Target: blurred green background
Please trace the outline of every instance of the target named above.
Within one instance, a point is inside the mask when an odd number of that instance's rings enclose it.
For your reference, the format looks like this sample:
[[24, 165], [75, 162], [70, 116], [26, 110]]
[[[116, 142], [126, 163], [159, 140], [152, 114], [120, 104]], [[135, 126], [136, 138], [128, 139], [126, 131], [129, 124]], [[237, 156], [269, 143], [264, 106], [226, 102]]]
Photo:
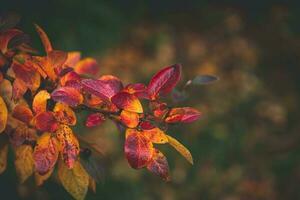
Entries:
[[[38, 23], [46, 30], [56, 49], [81, 51], [84, 56], [93, 56], [99, 61], [101, 74], [113, 74], [120, 77], [125, 83], [134, 82], [148, 83], [152, 75], [163, 66], [175, 63], [183, 63], [183, 77], [179, 88], [188, 80], [199, 74], [216, 74], [220, 79], [216, 84], [188, 88], [190, 98], [181, 104], [196, 107], [204, 113], [202, 120], [192, 124], [175, 127], [168, 132], [178, 139], [190, 149], [194, 157], [194, 165], [190, 166], [180, 155], [167, 145], [159, 147], [168, 158], [173, 181], [166, 183], [145, 170], [131, 170], [124, 157], [123, 150], [123, 137], [110, 122], [98, 129], [86, 130], [80, 125], [75, 131], [96, 142], [106, 153], [103, 165], [106, 169], [104, 181], [97, 185], [97, 193], [88, 192], [87, 199], [138, 199], [144, 200], [161, 199], [165, 200], [182, 199], [268, 200], [287, 199], [300, 199], [300, 114], [299, 110], [300, 94], [300, 5], [281, 1], [201, 1], [193, 0], [189, 1], [171, 0], [134, 1], [116, 0], [107, 1], [91, 0], [82, 1], [76, 0], [53, 1], [49, 0], [6, 1], [0, 0], [1, 11], [15, 11], [22, 16], [20, 27], [31, 36], [34, 47], [42, 48], [32, 23]], [[35, 187], [33, 181], [29, 180], [23, 185], [18, 184], [12, 157], [8, 169], [0, 178], [0, 199], [72, 199], [54, 177], [39, 188]]]

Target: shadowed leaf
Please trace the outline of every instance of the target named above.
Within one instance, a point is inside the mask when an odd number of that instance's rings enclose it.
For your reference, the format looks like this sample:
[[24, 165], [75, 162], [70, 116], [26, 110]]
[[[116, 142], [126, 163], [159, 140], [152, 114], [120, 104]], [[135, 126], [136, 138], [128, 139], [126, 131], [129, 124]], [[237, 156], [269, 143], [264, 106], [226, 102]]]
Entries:
[[15, 118], [27, 124], [29, 124], [33, 117], [33, 114], [29, 107], [21, 104], [19, 105], [17, 105], [14, 109], [12, 115]]
[[185, 123], [189, 123], [193, 122], [197, 120], [201, 117], [201, 113], [197, 110], [193, 108], [187, 107], [184, 107], [180, 108], [172, 108], [165, 120], [165, 122], [170, 123], [176, 123], [180, 122]]
[[57, 104], [56, 102], [54, 109], [53, 108], [54, 115], [57, 121], [61, 123], [74, 126], [76, 123], [77, 122], [75, 112], [67, 105], [63, 103], [59, 102]]
[[81, 93], [76, 89], [72, 87], [69, 87], [65, 86], [67, 87], [62, 87], [57, 89], [52, 92], [51, 96], [53, 99], [55, 101], [64, 103], [70, 106], [76, 106], [82, 103], [83, 101], [83, 97]]
[[24, 183], [28, 178], [28, 177], [32, 175], [34, 171], [33, 148], [32, 150], [32, 147], [28, 145], [21, 145], [15, 149], [15, 163], [16, 171], [20, 180], [21, 183]]
[[92, 127], [102, 124], [105, 120], [105, 116], [103, 114], [99, 113], [92, 113], [94, 114], [90, 114], [87, 118], [85, 125], [88, 127]]
[[47, 54], [53, 50], [51, 43], [47, 35], [43, 29], [39, 26], [36, 23], [35, 26], [36, 30], [39, 35], [45, 50]]
[[155, 149], [154, 150], [153, 156], [151, 160], [147, 165], [147, 168], [148, 170], [162, 178], [163, 180], [168, 181], [169, 181], [170, 177], [169, 176], [169, 168], [168, 163], [166, 158], [159, 150]]
[[7, 122], [8, 113], [6, 105], [2, 97], [0, 95], [0, 132], [1, 134], [4, 130], [6, 126]]

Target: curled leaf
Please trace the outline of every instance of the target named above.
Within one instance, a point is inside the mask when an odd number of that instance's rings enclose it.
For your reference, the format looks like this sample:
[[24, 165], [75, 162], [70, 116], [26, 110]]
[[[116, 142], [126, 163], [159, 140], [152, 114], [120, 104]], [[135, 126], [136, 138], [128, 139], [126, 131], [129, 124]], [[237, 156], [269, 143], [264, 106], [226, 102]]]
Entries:
[[144, 167], [148, 164], [152, 157], [153, 153], [153, 146], [150, 140], [138, 131], [134, 129], [127, 129], [126, 132], [125, 147], [124, 145], [125, 153], [126, 157], [131, 167], [135, 169], [143, 168]]
[[63, 186], [70, 194], [74, 199], [79, 200], [83, 200], [85, 197], [88, 190], [89, 180], [89, 176], [82, 166], [79, 161], [76, 161], [73, 168], [72, 169], [68, 169], [62, 162], [59, 163], [58, 172], [58, 177], [61, 182]]
[[62, 87], [57, 89], [52, 92], [51, 96], [53, 99], [55, 101], [64, 103], [70, 106], [76, 106], [82, 103], [83, 101], [83, 97], [81, 93], [76, 89], [72, 87], [69, 87], [65, 86], [67, 87]]
[[45, 90], [42, 90], [38, 92], [35, 96], [33, 100], [32, 106], [33, 110], [36, 114], [43, 112], [44, 112], [48, 109], [46, 109], [47, 104], [47, 100], [51, 98], [49, 93]]
[[36, 30], [39, 35], [41, 39], [46, 52], [48, 53], [52, 51], [53, 49], [50, 41], [47, 35], [43, 29], [39, 26], [36, 23], [35, 26]]
[[0, 95], [0, 133], [2, 133], [5, 129], [7, 122], [8, 113], [6, 105], [2, 97]]
[[169, 174], [169, 168], [168, 163], [166, 158], [159, 150], [155, 149], [154, 150], [153, 156], [151, 160], [147, 165], [147, 168], [148, 170], [162, 178], [163, 180], [167, 181], [170, 179]]
[[139, 113], [143, 113], [143, 108], [139, 100], [135, 95], [127, 93], [128, 92], [120, 92], [118, 93], [112, 97], [111, 101], [115, 104], [118, 108], [123, 109], [127, 111]]
[[192, 156], [190, 152], [187, 148], [174, 138], [168, 135], [167, 134], [169, 144], [175, 148], [190, 164], [193, 164], [193, 160]]
[[87, 118], [85, 125], [90, 128], [91, 127], [92, 127], [102, 124], [105, 120], [105, 116], [103, 114], [99, 113], [92, 113], [94, 114], [90, 114]]
[[0, 53], [1, 51], [4, 55], [8, 50], [8, 45], [11, 39], [17, 36], [18, 35], [22, 34], [22, 32], [20, 30], [16, 29], [10, 29], [5, 31], [4, 31], [0, 33]]
[[180, 122], [185, 123], [189, 123], [193, 122], [197, 120], [201, 117], [201, 113], [197, 110], [193, 108], [187, 107], [184, 107], [180, 108], [172, 108], [165, 120], [165, 122], [170, 123], [176, 123]]
[[137, 113], [124, 110], [123, 110], [120, 115], [120, 119], [122, 123], [126, 126], [130, 128], [135, 128], [139, 123], [139, 115]]
[[63, 103], [59, 102], [57, 104], [56, 102], [54, 109], [53, 108], [54, 115], [57, 121], [61, 123], [74, 126], [75, 125], [77, 120], [76, 121], [76, 116], [74, 111], [67, 105]]
[[15, 163], [16, 171], [19, 177], [21, 183], [24, 183], [28, 178], [28, 177], [32, 175], [34, 171], [33, 148], [32, 150], [32, 147], [28, 145], [22, 145], [18, 147], [17, 147], [15, 151]]
[[154, 100], [155, 99], [160, 95], [165, 95], [172, 91], [172, 90], [178, 82], [180, 80], [181, 72], [181, 65], [179, 64], [173, 64], [175, 65], [168, 66], [161, 70], [153, 76], [148, 86], [148, 92], [150, 99]]
[[51, 135], [51, 133], [43, 133], [43, 135], [38, 138], [37, 143], [34, 149], [33, 156], [36, 171], [41, 175], [44, 175], [50, 171], [54, 166], [57, 160], [59, 151], [58, 146], [58, 142], [56, 138]]
[[79, 152], [80, 152], [78, 140], [77, 139], [73, 133], [72, 129], [69, 126], [65, 125], [60, 125], [56, 133], [57, 138], [60, 144], [60, 149], [62, 156], [63, 160], [68, 168], [73, 168], [74, 165], [77, 159]]

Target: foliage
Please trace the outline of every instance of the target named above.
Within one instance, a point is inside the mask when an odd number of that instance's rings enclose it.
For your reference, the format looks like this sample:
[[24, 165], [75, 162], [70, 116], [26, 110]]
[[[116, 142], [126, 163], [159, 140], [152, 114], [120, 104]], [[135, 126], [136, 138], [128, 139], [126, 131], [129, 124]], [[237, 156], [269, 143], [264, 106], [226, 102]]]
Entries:
[[[35, 25], [36, 30], [40, 37], [45, 50], [46, 55], [39, 55], [37, 51], [29, 45], [27, 38], [23, 32], [14, 28], [16, 20], [2, 18], [0, 25], [0, 68], [1, 72], [0, 121], [1, 142], [0, 155], [0, 172], [5, 171], [8, 148], [9, 143], [15, 154], [15, 165], [21, 183], [25, 182], [30, 176], [34, 174], [37, 185], [41, 185], [53, 174], [56, 164], [58, 177], [65, 189], [76, 199], [84, 199], [89, 187], [95, 188], [95, 182], [99, 180], [96, 167], [83, 162], [92, 156], [97, 157], [97, 151], [92, 151], [93, 146], [82, 147], [82, 142], [79, 135], [73, 132], [72, 126], [76, 125], [78, 114], [84, 110], [90, 113], [85, 122], [87, 127], [99, 126], [107, 120], [112, 120], [125, 135], [124, 152], [129, 164], [132, 168], [137, 169], [145, 168], [165, 180], [170, 180], [168, 163], [165, 155], [156, 148], [153, 144], [170, 144], [193, 165], [193, 159], [189, 150], [174, 138], [166, 133], [169, 126], [173, 124], [194, 122], [201, 117], [201, 113], [196, 109], [189, 107], [174, 107], [167, 104], [163, 99], [173, 91], [181, 76], [181, 64], [176, 64], [165, 67], [154, 75], [147, 86], [141, 83], [131, 83], [124, 86], [120, 79], [112, 75], [103, 75], [98, 78], [93, 77], [98, 72], [99, 66], [94, 58], [82, 58], [79, 52], [66, 52], [54, 49], [47, 35], [40, 26]], [[213, 76], [206, 76], [188, 81], [185, 87], [192, 83], [199, 84], [216, 80]]]

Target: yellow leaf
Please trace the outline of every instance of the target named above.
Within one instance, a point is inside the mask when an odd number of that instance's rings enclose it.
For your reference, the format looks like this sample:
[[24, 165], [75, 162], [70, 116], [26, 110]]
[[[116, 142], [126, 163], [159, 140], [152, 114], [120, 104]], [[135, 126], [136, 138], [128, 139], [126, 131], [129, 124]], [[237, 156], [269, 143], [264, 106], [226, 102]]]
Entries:
[[55, 118], [61, 123], [69, 125], [76, 125], [76, 116], [74, 111], [66, 104], [59, 102], [55, 105], [53, 112], [54, 110], [55, 116]]
[[33, 100], [33, 103], [32, 104], [33, 110], [36, 114], [46, 111], [47, 101], [47, 100], [51, 98], [49, 93], [46, 90], [42, 90], [38, 92], [35, 96]]
[[15, 163], [16, 171], [19, 177], [21, 183], [24, 183], [27, 179], [27, 178], [33, 174], [34, 170], [34, 163], [32, 155], [33, 154], [33, 150], [31, 146], [27, 145], [21, 145], [15, 149]]
[[147, 130], [143, 130], [143, 134], [152, 142], [158, 144], [164, 144], [168, 142], [168, 139], [166, 134], [160, 129], [156, 127], [156, 128], [151, 129]]
[[2, 174], [5, 170], [7, 166], [7, 160], [8, 148], [8, 144], [1, 144], [0, 149], [0, 174]]
[[89, 189], [94, 193], [96, 193], [96, 182], [90, 175], [89, 180]]
[[2, 97], [0, 95], [0, 133], [4, 131], [6, 126], [7, 122], [8, 113], [6, 105]]
[[168, 140], [170, 145], [174, 147], [189, 163], [193, 164], [193, 160], [192, 156], [190, 152], [187, 148], [174, 138], [168, 135], [167, 136]]
[[66, 165], [62, 162], [59, 162], [58, 175], [58, 177], [62, 184], [65, 189], [71, 194], [74, 199], [79, 200], [83, 200], [85, 197], [88, 190], [89, 182], [89, 176], [82, 166], [81, 165], [79, 161], [76, 161], [74, 166], [72, 169], [68, 169]]

